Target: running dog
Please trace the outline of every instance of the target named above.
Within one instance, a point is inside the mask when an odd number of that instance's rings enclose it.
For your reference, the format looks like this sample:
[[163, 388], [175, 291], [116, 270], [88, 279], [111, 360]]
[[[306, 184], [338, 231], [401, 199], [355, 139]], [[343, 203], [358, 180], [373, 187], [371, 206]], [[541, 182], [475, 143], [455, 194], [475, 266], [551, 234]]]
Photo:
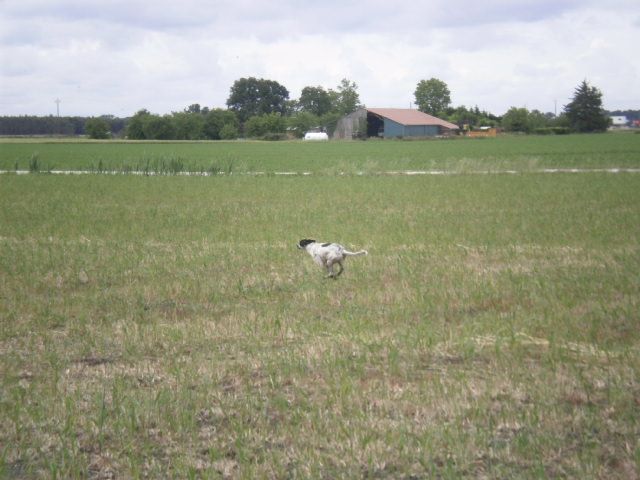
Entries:
[[[336, 278], [343, 273], [344, 268], [342, 263], [348, 256], [355, 256], [366, 255], [369, 253], [365, 250], [361, 250], [357, 252], [351, 252], [345, 249], [342, 245], [335, 243], [319, 243], [312, 239], [301, 239], [297, 245], [298, 249], [305, 249], [319, 266], [326, 268], [328, 274], [327, 278]], [[336, 263], [340, 270], [336, 273], [333, 268]]]

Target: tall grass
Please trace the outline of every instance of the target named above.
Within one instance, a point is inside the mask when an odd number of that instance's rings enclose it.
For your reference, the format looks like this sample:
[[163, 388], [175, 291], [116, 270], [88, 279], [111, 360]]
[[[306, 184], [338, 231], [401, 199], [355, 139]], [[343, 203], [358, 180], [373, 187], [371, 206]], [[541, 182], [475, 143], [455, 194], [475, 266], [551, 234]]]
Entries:
[[[637, 176], [600, 174], [551, 176], [528, 174], [513, 176], [396, 177], [265, 177], [0, 176], [0, 471], [4, 477], [343, 478], [479, 478], [632, 478], [640, 472], [639, 349], [640, 193]], [[370, 256], [350, 259], [340, 280], [330, 281], [294, 244], [304, 236], [370, 250]]]

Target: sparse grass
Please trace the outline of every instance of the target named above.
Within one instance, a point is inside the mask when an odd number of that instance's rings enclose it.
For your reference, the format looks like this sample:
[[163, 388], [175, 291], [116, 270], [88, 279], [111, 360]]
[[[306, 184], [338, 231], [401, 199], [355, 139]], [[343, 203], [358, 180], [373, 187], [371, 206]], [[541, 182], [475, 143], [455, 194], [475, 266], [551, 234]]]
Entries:
[[[634, 174], [395, 177], [330, 176], [260, 177], [0, 176], [0, 477], [11, 478], [479, 478], [635, 478], [640, 472], [640, 276], [640, 177]], [[305, 235], [369, 250], [370, 256], [349, 260], [343, 277], [331, 282], [294, 244]]]

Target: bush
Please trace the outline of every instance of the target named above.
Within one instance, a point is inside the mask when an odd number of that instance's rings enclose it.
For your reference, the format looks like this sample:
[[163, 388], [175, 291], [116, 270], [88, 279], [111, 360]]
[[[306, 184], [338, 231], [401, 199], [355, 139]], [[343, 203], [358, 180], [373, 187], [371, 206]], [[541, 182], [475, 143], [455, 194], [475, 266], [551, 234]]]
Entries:
[[558, 135], [569, 134], [572, 130], [568, 127], [544, 127], [542, 128], [538, 128], [534, 130], [534, 133], [540, 135], [551, 135], [549, 134]]
[[286, 134], [282, 133], [278, 133], [272, 132], [274, 133], [268, 133], [262, 136], [261, 140], [272, 141], [279, 141], [286, 140], [287, 138]]

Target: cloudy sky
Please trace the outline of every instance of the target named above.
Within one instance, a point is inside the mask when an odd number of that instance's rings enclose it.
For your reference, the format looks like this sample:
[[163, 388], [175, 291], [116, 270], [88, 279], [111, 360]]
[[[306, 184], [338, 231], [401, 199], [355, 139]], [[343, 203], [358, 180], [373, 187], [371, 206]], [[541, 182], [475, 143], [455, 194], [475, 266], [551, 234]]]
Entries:
[[640, 0], [418, 0], [414, 2], [329, 0], [314, 2], [306, 0], [259, 1], [251, 0], [0, 0], [0, 115], [56, 114], [56, 98], [60, 99], [60, 115], [131, 115], [142, 108], [161, 114], [178, 111], [195, 102], [208, 107], [224, 107], [231, 86], [237, 78], [253, 76], [277, 81], [289, 89], [291, 98], [297, 98], [306, 85], [336, 88], [343, 77], [357, 82], [361, 101], [371, 107], [409, 107], [418, 81], [438, 77], [450, 87], [453, 105], [477, 106], [498, 115], [515, 106], [559, 113], [583, 78], [602, 91], [605, 109], [640, 109]]

